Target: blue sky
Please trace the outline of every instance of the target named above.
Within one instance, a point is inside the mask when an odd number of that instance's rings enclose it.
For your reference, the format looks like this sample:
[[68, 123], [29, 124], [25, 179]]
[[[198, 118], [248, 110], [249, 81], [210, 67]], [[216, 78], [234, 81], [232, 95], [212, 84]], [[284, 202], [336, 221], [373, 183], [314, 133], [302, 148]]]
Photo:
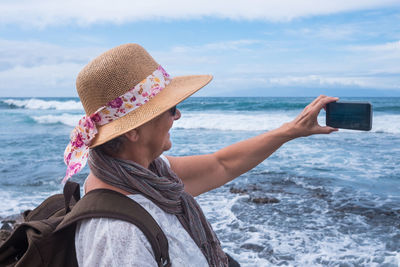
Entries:
[[400, 96], [400, 1], [386, 0], [330, 1], [326, 0], [220, 1], [159, 1], [149, 0], [141, 2], [124, 0], [104, 1], [63, 1], [53, 0], [31, 1], [1, 0], [0, 8], [0, 97], [20, 97], [75, 96], [75, 78], [81, 68], [100, 53], [120, 44], [134, 42], [143, 45], [172, 76], [192, 74], [214, 74], [214, 81], [199, 92], [196, 96], [315, 96], [321, 94], [340, 96]]

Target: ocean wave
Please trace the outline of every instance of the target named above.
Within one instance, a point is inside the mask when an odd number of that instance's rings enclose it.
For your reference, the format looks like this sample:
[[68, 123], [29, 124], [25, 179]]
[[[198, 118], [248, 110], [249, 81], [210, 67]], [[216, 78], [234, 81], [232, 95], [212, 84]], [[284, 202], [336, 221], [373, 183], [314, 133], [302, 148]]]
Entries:
[[191, 111], [209, 111], [213, 110], [236, 111], [272, 111], [283, 110], [287, 111], [292, 110], [301, 110], [309, 103], [308, 100], [300, 99], [290, 99], [284, 98], [280, 99], [274, 98], [193, 98], [189, 100], [191, 101], [186, 101], [180, 104], [179, 103], [179, 108], [184, 110]]
[[[182, 115], [181, 119], [175, 121], [173, 129], [182, 129], [187, 130], [196, 129], [226, 131], [261, 131], [272, 130], [281, 126], [281, 125], [294, 119], [295, 115], [282, 112], [276, 113], [255, 113], [251, 112], [245, 113], [231, 113], [221, 114], [197, 112], [187, 112]], [[373, 133], [383, 133], [400, 134], [400, 128], [398, 123], [400, 120], [400, 115], [376, 115], [373, 119], [373, 127], [371, 131]], [[42, 124], [58, 124], [58, 123], [70, 126], [76, 126], [83, 114], [74, 114], [64, 113], [60, 115], [52, 115], [32, 116], [31, 118], [36, 122]], [[319, 125], [325, 125], [325, 118], [323, 114], [318, 117]], [[356, 131], [342, 129], [343, 132], [354, 132]]]
[[283, 113], [268, 114], [240, 113], [242, 114], [230, 113], [223, 114], [205, 113], [189, 113], [183, 115], [182, 118], [174, 123], [174, 127], [178, 129], [202, 129], [236, 131], [257, 131], [270, 130], [278, 127], [284, 123], [293, 119], [293, 117]]
[[31, 99], [25, 99], [21, 100], [17, 99], [10, 99], [2, 100], [2, 102], [8, 104], [10, 108], [21, 108], [25, 109], [38, 110], [38, 109], [43, 110], [83, 110], [83, 106], [82, 106], [81, 102], [72, 100], [63, 101], [53, 100], [45, 100], [33, 98]]
[[[369, 216], [352, 210], [352, 207], [359, 207], [357, 200], [361, 199], [372, 205], [379, 204], [372, 201], [361, 192], [355, 192], [351, 190], [334, 193], [331, 188], [324, 186], [315, 189], [311, 188], [304, 188], [294, 183], [281, 182], [282, 177], [268, 177], [264, 179], [274, 183], [257, 184], [257, 190], [243, 195], [230, 194], [227, 187], [217, 189], [210, 193], [200, 195], [197, 199], [228, 252], [243, 265], [250, 266], [275, 266], [279, 265], [320, 266], [335, 266], [343, 264], [369, 266], [377, 266], [385, 263], [389, 266], [397, 266], [399, 262], [396, 239], [396, 231], [383, 225], [389, 225], [396, 221], [396, 215], [389, 217], [385, 215], [391, 214], [391, 210], [383, 207], [368, 209]], [[250, 200], [251, 194], [272, 197], [282, 200], [279, 204], [255, 205]], [[318, 181], [303, 178], [305, 183], [313, 183]], [[343, 203], [347, 204], [351, 208], [342, 210]], [[374, 215], [386, 214], [378, 219]], [[360, 208], [361, 213], [367, 209]], [[377, 226], [375, 220], [382, 224]]]
[[[183, 114], [182, 118], [174, 123], [174, 127], [178, 129], [202, 129], [234, 131], [260, 131], [271, 130], [280, 127], [283, 123], [288, 122], [294, 119], [296, 115], [285, 112], [267, 113], [253, 113], [251, 112], [238, 114], [226, 112], [226, 114], [194, 113]], [[400, 115], [376, 115], [373, 119], [373, 127], [371, 132], [376, 133], [385, 133], [400, 134], [400, 129], [399, 125], [400, 119]], [[325, 125], [325, 115], [321, 114], [318, 118], [320, 125]], [[347, 132], [356, 132], [351, 130], [340, 130]]]
[[375, 112], [385, 112], [399, 114], [400, 112], [400, 105], [388, 105], [386, 106], [382, 106], [374, 107], [373, 110]]
[[51, 191], [44, 191], [40, 190], [36, 191], [35, 189], [35, 194], [21, 194], [21, 189], [17, 190], [10, 189], [4, 190], [0, 190], [0, 218], [5, 217], [12, 215], [19, 214], [25, 210], [32, 209], [39, 205], [42, 201], [51, 195], [58, 193], [60, 193], [60, 189], [58, 185], [54, 185]]
[[[282, 114], [265, 115], [243, 114], [217, 114], [219, 115], [203, 113], [187, 113], [179, 120], [174, 123], [174, 129], [198, 129], [221, 130], [244, 131], [257, 131], [268, 130], [276, 128], [286, 121], [289, 121], [292, 117]], [[30, 116], [34, 121], [40, 124], [58, 124], [58, 123], [70, 126], [76, 126], [79, 120], [84, 115], [64, 113], [60, 115], [52, 115]]]
[[[203, 97], [199, 98], [193, 97], [179, 104], [179, 108], [184, 111], [193, 112], [201, 112], [226, 111], [233, 112], [237, 111], [244, 112], [294, 112], [302, 110], [312, 99], [310, 98], [228, 98]], [[43, 99], [39, 98], [22, 99], [14, 98], [0, 99], [0, 109], [15, 108], [19, 108], [37, 110], [83, 110], [82, 104], [78, 99], [68, 98]], [[399, 100], [397, 98], [390, 100], [372, 99], [373, 107], [374, 112], [397, 115], [400, 113], [400, 107]]]
[[378, 115], [380, 116], [375, 116], [374, 115], [372, 124], [373, 126], [371, 131], [377, 133], [387, 133], [400, 134], [400, 115]]
[[64, 113], [65, 114], [57, 115], [52, 115], [34, 116], [30, 117], [36, 122], [40, 124], [62, 124], [70, 126], [76, 126], [83, 115], [75, 115]]

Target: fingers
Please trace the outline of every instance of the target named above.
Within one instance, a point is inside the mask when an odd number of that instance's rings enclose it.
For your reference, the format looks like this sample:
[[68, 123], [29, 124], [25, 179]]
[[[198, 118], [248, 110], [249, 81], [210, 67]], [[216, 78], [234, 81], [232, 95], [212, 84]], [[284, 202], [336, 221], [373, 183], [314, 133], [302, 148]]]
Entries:
[[312, 113], [317, 114], [319, 113], [322, 108], [324, 108], [326, 111], [326, 104], [328, 104], [328, 103], [337, 101], [340, 99], [337, 97], [333, 97], [322, 95], [320, 95], [312, 102], [305, 108], [308, 109], [312, 109]]
[[321, 107], [320, 105], [319, 109], [321, 110], [322, 107], [326, 112], [326, 105], [329, 103], [338, 101], [340, 99], [337, 97], [330, 97], [326, 99], [325, 99], [324, 103], [320, 104], [323, 106]]
[[306, 136], [314, 134], [328, 134], [334, 131], [339, 130], [328, 126], [322, 127], [318, 124], [318, 115], [321, 109], [324, 108], [327, 103], [333, 102], [339, 99], [336, 97], [331, 97], [323, 95], [320, 95], [305, 108], [293, 121], [293, 125], [295, 125], [296, 131], [298, 136]]
[[314, 106], [318, 104], [321, 100], [327, 97], [328, 96], [322, 95], [320, 95], [310, 103], [310, 106]]
[[326, 104], [333, 102], [335, 102], [339, 100], [339, 98], [338, 97], [334, 97], [324, 96], [319, 99], [319, 100], [316, 104], [316, 105], [319, 109], [320, 110], [326, 106]]

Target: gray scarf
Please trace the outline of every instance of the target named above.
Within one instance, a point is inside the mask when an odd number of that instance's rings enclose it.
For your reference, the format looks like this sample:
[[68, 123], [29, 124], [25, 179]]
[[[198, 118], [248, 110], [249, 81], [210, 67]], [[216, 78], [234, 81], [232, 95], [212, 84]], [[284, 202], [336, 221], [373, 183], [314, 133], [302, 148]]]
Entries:
[[88, 163], [90, 168], [94, 175], [106, 183], [126, 191], [133, 194], [139, 193], [149, 199], [164, 211], [176, 216], [184, 228], [190, 235], [205, 256], [210, 266], [228, 266], [228, 260], [211, 226], [206, 219], [200, 207], [194, 198], [189, 194], [185, 192], [183, 183], [161, 158], [155, 159], [150, 165], [148, 169], [132, 161], [124, 160], [111, 157], [102, 152], [98, 149], [91, 149], [89, 155]]

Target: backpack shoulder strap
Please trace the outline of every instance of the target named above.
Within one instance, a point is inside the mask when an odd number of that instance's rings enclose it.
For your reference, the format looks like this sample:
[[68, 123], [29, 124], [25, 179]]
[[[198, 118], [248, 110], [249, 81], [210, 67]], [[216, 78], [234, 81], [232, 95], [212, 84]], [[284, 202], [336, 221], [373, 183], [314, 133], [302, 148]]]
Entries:
[[144, 234], [150, 243], [154, 252], [156, 261], [159, 266], [170, 266], [170, 260], [168, 250], [168, 241], [163, 231], [151, 215], [139, 204], [128, 197], [116, 191], [105, 189], [96, 189], [86, 194], [63, 219], [54, 232], [57, 232], [80, 220], [90, 218], [110, 218], [117, 219], [129, 222], [137, 226]]

